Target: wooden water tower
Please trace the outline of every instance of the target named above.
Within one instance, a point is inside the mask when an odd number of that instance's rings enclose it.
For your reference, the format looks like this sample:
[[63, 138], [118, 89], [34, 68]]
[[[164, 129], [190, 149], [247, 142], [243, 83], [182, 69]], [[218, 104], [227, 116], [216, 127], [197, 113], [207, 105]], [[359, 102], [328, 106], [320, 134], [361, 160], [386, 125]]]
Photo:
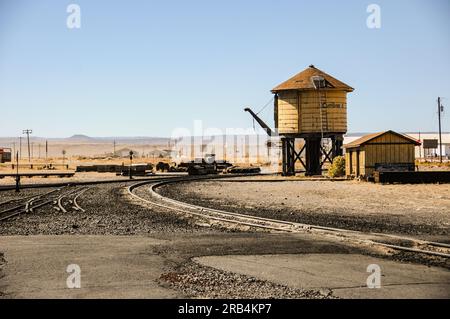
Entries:
[[[282, 145], [282, 151], [283, 175], [295, 175], [295, 163], [299, 160], [304, 167], [307, 175], [320, 175], [325, 161], [332, 161], [335, 156], [342, 155], [343, 136], [347, 131], [347, 93], [352, 92], [353, 88], [318, 69], [311, 64], [308, 68], [272, 89], [274, 95], [274, 109], [275, 131], [281, 137]], [[298, 152], [295, 148], [295, 141], [298, 137], [304, 139], [304, 146]], [[327, 151], [321, 142], [325, 139], [331, 139], [331, 149]], [[257, 119], [260, 124], [265, 124], [250, 109], [246, 109]], [[304, 152], [305, 161], [301, 160]]]
[[[307, 175], [319, 175], [323, 164], [327, 159], [331, 162], [334, 157], [342, 154], [343, 135], [347, 132], [347, 93], [352, 92], [353, 88], [318, 69], [311, 64], [308, 68], [272, 89], [275, 95], [274, 102], [274, 110], [275, 128], [282, 137], [283, 175], [295, 175], [295, 162], [301, 159], [301, 154], [305, 150], [305, 163], [302, 163], [305, 168]], [[304, 146], [298, 153], [295, 149], [295, 138], [303, 138], [305, 142]], [[322, 141], [325, 137], [331, 139], [331, 149], [327, 152], [322, 146]]]

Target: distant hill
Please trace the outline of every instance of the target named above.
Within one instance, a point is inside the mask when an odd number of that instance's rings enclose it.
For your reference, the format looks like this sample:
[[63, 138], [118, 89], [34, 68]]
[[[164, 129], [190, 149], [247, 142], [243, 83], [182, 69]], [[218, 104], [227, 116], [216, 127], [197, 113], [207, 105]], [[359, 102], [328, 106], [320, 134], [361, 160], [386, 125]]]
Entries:
[[[71, 136], [63, 138], [48, 138], [36, 136], [30, 136], [30, 142], [36, 144], [45, 144], [47, 140], [49, 144], [68, 144], [72, 145], [77, 144], [110, 144], [112, 145], [115, 141], [117, 145], [121, 144], [138, 145], [163, 145], [167, 146], [171, 139], [163, 137], [93, 137], [82, 134], [75, 134]], [[0, 137], [0, 147], [11, 147], [14, 143], [19, 144], [19, 137]], [[22, 138], [23, 146], [26, 142], [26, 139]]]
[[68, 138], [68, 139], [73, 140], [84, 141], [88, 141], [92, 140], [92, 138], [86, 135], [80, 134], [75, 134]]

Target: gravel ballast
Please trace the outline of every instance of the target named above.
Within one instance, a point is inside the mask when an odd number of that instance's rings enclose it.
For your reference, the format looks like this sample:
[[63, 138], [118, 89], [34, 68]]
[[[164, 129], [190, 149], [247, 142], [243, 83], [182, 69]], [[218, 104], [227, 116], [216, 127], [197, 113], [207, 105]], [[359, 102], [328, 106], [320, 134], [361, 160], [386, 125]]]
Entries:
[[406, 234], [448, 236], [450, 232], [450, 184], [440, 185], [429, 184], [415, 185], [382, 185], [363, 182], [345, 181], [334, 182], [326, 181], [295, 181], [267, 182], [259, 181], [256, 176], [252, 182], [248, 176], [245, 182], [239, 182], [239, 179], [189, 182], [163, 186], [158, 191], [163, 195], [176, 199], [198, 205], [240, 213], [304, 223], [364, 231]]
[[163, 274], [160, 278], [161, 285], [167, 285], [172, 288], [179, 290], [189, 297], [194, 298], [227, 298], [244, 299], [248, 298], [265, 299], [330, 299], [334, 298], [331, 290], [324, 289], [320, 290], [305, 290], [295, 289], [282, 285], [260, 280], [252, 277], [234, 273], [222, 271], [190, 262], [183, 266], [180, 270]]
[[[78, 202], [86, 212], [70, 210], [66, 213], [55, 209], [55, 205], [48, 205], [38, 209], [34, 212], [19, 215], [4, 222], [0, 225], [0, 235], [59, 235], [63, 234], [108, 235], [142, 235], [156, 233], [174, 233], [208, 232], [212, 229], [197, 226], [188, 219], [167, 211], [156, 208], [143, 207], [126, 193], [125, 187], [131, 183], [116, 183], [112, 184], [100, 184], [92, 187], [86, 191], [79, 197]], [[15, 196], [9, 191], [0, 193], [0, 202]], [[20, 196], [47, 191], [49, 189], [25, 190]]]

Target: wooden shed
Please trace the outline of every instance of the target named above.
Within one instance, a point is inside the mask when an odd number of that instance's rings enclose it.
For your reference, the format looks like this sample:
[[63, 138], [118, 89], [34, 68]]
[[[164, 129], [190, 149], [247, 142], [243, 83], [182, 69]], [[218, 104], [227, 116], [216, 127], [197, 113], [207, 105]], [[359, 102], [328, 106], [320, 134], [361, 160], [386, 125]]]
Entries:
[[388, 131], [371, 134], [364, 136], [348, 144], [344, 145], [345, 151], [345, 155], [346, 175], [356, 177], [368, 177], [372, 175], [375, 170], [380, 171], [414, 171], [415, 167], [415, 146], [419, 146], [420, 142], [409, 136], [389, 130]]

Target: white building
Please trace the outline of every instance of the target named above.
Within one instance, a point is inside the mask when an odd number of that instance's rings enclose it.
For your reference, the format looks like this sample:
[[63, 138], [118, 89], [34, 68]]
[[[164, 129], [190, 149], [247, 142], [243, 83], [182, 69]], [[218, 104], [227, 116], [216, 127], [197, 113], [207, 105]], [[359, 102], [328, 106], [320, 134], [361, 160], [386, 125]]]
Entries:
[[[419, 137], [419, 133], [410, 133], [408, 135], [420, 141], [422, 144], [420, 147], [416, 147], [416, 158], [428, 158], [439, 157], [440, 153], [439, 134], [437, 133], [421, 133]], [[442, 133], [442, 156], [448, 160], [450, 157], [450, 133]], [[438, 141], [438, 147], [435, 149], [424, 149], [423, 146], [423, 142], [426, 138], [431, 140], [434, 139]]]

